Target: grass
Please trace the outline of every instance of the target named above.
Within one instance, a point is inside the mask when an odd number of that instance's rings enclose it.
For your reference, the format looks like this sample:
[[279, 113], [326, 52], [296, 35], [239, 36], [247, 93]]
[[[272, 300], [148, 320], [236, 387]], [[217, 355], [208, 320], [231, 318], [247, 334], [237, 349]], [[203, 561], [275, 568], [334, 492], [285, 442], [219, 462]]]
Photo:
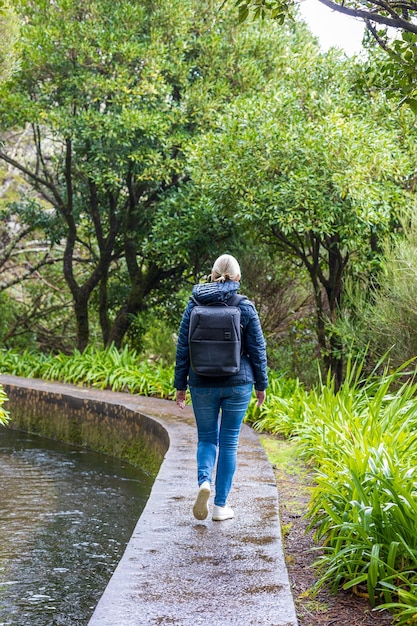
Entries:
[[0, 371], [5, 374], [59, 381], [80, 385], [85, 385], [101, 389], [110, 389], [114, 391], [124, 391], [135, 394], [164, 398], [168, 399], [174, 397], [173, 380], [173, 367], [163, 367], [157, 363], [146, 361], [136, 351], [130, 351], [126, 348], [121, 351], [112, 346], [104, 350], [96, 350], [90, 347], [82, 353], [76, 350], [70, 356], [62, 353], [46, 355], [31, 351], [20, 352], [16, 351], [0, 351]]

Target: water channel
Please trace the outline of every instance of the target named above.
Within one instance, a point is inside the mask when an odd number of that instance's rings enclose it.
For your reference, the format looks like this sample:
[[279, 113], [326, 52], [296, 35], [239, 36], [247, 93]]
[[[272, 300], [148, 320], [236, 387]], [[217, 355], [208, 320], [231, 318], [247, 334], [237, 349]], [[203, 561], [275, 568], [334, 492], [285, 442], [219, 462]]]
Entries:
[[121, 557], [149, 495], [153, 480], [140, 470], [123, 462], [89, 451], [36, 436], [0, 427], [0, 626], [85, 626]]

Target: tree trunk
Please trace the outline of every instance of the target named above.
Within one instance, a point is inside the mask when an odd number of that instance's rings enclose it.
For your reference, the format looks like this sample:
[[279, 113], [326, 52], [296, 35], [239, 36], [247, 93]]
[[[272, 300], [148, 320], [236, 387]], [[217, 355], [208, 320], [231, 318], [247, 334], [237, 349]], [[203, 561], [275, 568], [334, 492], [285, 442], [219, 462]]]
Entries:
[[88, 301], [89, 297], [81, 293], [77, 299], [74, 299], [74, 310], [76, 319], [77, 335], [77, 348], [80, 352], [84, 351], [88, 344], [89, 338], [89, 329], [88, 306]]
[[101, 279], [99, 285], [99, 319], [102, 336], [103, 343], [104, 347], [108, 345], [109, 336], [110, 332], [110, 324], [108, 316], [108, 276], [107, 271]]
[[146, 309], [145, 297], [150, 293], [150, 291], [158, 285], [161, 273], [155, 266], [150, 266], [144, 274], [139, 267], [133, 277], [129, 295], [127, 301], [122, 305], [110, 330], [106, 346], [113, 344], [120, 349], [123, 339], [133, 321], [133, 317]]
[[112, 344], [114, 344], [116, 348], [120, 349], [124, 338], [133, 320], [134, 314], [140, 312], [139, 308], [134, 312], [130, 310], [130, 307], [128, 303], [125, 303], [120, 309], [112, 326], [109, 333], [106, 345], [109, 346]]
[[320, 354], [322, 357], [325, 369], [327, 371], [329, 367], [328, 358], [327, 358], [329, 349], [328, 345], [326, 329], [327, 317], [323, 301], [323, 290], [321, 285], [318, 281], [316, 277], [310, 274], [313, 283], [315, 300], [317, 324], [316, 330], [317, 334], [317, 338]]
[[135, 275], [132, 280], [131, 289], [127, 301], [122, 305], [110, 330], [107, 345], [113, 344], [120, 349], [124, 337], [130, 326], [135, 315], [144, 312], [147, 308], [146, 298], [153, 290], [157, 289], [162, 279], [174, 276], [176, 274], [181, 275], [183, 268], [181, 267], [174, 269], [163, 271], [154, 264], [150, 264], [144, 272], [138, 267]]
[[[340, 339], [334, 334], [328, 332], [329, 323], [335, 323], [340, 304], [342, 289], [342, 277], [347, 258], [343, 258], [340, 249], [339, 240], [337, 235], [324, 237], [324, 241], [312, 235], [311, 237], [312, 263], [307, 262], [306, 258], [303, 259], [310, 275], [314, 290], [317, 320], [317, 333], [318, 343], [326, 371], [330, 371], [336, 391], [340, 388], [343, 377], [343, 353]], [[320, 250], [324, 247], [328, 254], [328, 277], [320, 270]], [[322, 300], [326, 293], [326, 303]]]
[[[334, 235], [325, 238], [325, 246], [328, 252], [328, 280], [323, 282], [327, 295], [329, 311], [329, 320], [333, 325], [337, 319], [337, 313], [340, 309], [343, 285], [342, 277], [344, 269], [348, 260], [348, 256], [343, 257], [340, 248], [340, 240], [338, 235]], [[335, 387], [335, 392], [339, 389], [343, 379], [343, 346], [340, 338], [336, 333], [331, 333], [328, 339], [329, 348], [326, 357], [326, 364], [332, 375]]]
[[330, 347], [329, 354], [326, 359], [326, 365], [330, 371], [334, 382], [334, 387], [336, 392], [338, 391], [341, 385], [343, 380], [344, 362], [342, 354], [343, 347], [338, 337], [332, 336], [329, 341]]

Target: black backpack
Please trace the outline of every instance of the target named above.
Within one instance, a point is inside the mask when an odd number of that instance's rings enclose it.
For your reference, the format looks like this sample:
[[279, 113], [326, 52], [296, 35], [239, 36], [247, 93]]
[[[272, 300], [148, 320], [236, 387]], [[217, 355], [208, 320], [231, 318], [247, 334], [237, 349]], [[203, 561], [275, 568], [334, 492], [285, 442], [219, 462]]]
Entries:
[[234, 295], [225, 302], [218, 302], [201, 305], [198, 300], [192, 296], [192, 298], [196, 304], [191, 311], [189, 330], [189, 347], [191, 367], [198, 375], [213, 377], [229, 376], [240, 371], [240, 361], [242, 349], [241, 312], [237, 304], [247, 297], [239, 295]]

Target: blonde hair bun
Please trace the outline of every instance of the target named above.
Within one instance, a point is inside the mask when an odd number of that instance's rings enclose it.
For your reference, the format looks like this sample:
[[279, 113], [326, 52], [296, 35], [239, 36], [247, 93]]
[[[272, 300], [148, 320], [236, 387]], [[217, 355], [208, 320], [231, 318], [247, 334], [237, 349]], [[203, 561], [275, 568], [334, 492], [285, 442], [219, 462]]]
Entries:
[[236, 258], [231, 255], [227, 254], [223, 254], [217, 258], [213, 266], [211, 274], [211, 278], [213, 282], [224, 282], [227, 280], [239, 281], [241, 274], [240, 266]]

